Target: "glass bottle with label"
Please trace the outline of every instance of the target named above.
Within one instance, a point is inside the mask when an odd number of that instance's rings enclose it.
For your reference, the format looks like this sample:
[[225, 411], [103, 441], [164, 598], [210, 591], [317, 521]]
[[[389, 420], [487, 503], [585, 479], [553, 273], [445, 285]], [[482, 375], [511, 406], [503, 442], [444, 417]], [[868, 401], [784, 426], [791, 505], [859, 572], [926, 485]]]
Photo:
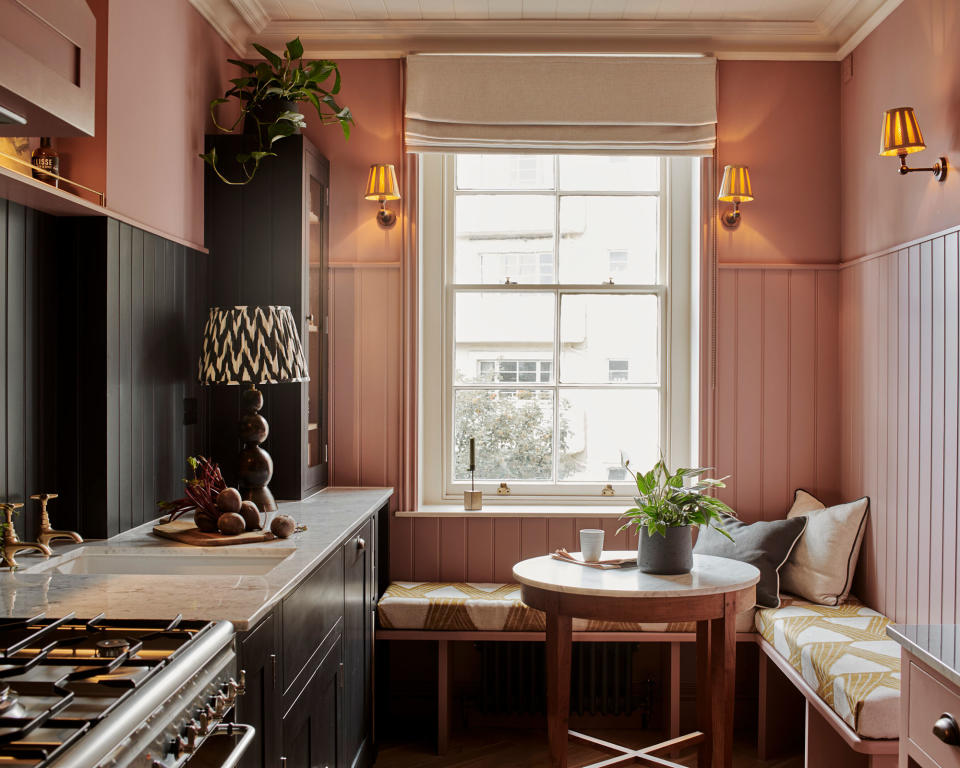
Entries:
[[[50, 137], [41, 137], [41, 145], [32, 153], [31, 162], [34, 167], [32, 172], [34, 178], [59, 188], [59, 167], [60, 162], [59, 155], [52, 147]], [[56, 176], [49, 175], [51, 173], [56, 174]]]

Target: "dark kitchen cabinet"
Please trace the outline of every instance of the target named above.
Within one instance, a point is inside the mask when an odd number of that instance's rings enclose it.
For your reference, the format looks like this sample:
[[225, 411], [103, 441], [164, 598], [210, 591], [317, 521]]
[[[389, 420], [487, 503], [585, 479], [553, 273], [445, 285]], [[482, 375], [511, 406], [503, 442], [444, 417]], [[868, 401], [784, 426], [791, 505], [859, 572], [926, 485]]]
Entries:
[[376, 595], [372, 553], [375, 546], [374, 538], [376, 527], [371, 518], [342, 545], [344, 568], [344, 663], [346, 679], [353, 682], [345, 688], [343, 714], [345, 755], [350, 759], [344, 764], [350, 768], [368, 764], [372, 749], [371, 715], [372, 709], [372, 685], [373, 624]]
[[284, 714], [282, 722], [282, 744], [281, 768], [333, 768], [344, 764], [341, 758], [343, 735], [341, 727], [344, 689], [342, 655], [343, 639], [338, 637], [336, 642], [325, 655], [305, 686]]
[[[205, 179], [205, 241], [210, 253], [210, 306], [261, 305], [287, 305], [298, 320], [300, 337], [310, 377], [307, 382], [262, 386], [264, 405], [261, 412], [271, 427], [264, 447], [274, 459], [274, 473], [270, 486], [276, 499], [297, 500], [325, 487], [328, 481], [328, 335], [329, 163], [304, 136], [295, 134], [272, 147], [278, 156], [264, 160], [251, 183], [241, 186], [226, 185], [207, 167]], [[239, 404], [237, 387], [212, 387], [210, 394], [210, 453], [216, 457], [229, 483], [237, 474]], [[206, 148], [215, 147], [227, 179], [242, 174], [229, 160], [245, 149], [244, 136], [207, 136]], [[199, 339], [202, 326], [194, 330]]]
[[239, 667], [245, 671], [246, 691], [237, 701], [237, 721], [255, 726], [256, 732], [254, 740], [240, 764], [242, 768], [258, 768], [276, 765], [279, 752], [280, 713], [276, 703], [278, 699], [278, 665], [278, 628], [277, 613], [273, 611], [253, 629], [243, 634], [238, 642]]
[[373, 647], [374, 615], [377, 593], [377, 512], [347, 533], [338, 546], [309, 574], [253, 629], [238, 635], [239, 668], [245, 670], [248, 690], [238, 703], [237, 720], [257, 727], [257, 739], [241, 766], [248, 768], [366, 768], [374, 764], [373, 723]]

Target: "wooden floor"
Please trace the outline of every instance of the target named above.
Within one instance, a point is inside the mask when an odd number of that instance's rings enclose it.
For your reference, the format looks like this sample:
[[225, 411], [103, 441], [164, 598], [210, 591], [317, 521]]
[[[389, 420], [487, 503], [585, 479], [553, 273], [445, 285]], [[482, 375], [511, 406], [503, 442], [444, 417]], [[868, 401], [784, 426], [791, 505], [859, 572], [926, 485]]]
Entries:
[[[440, 757], [433, 753], [429, 744], [418, 744], [385, 742], [381, 746], [375, 768], [549, 768], [545, 732], [498, 729], [456, 734], [451, 740], [450, 748], [447, 755]], [[734, 748], [734, 768], [803, 768], [803, 756], [764, 762], [757, 759], [754, 742], [738, 742]], [[634, 731], [609, 731], [591, 730], [590, 735], [635, 748], [658, 740], [656, 735], [638, 733]], [[569, 768], [587, 765], [611, 756], [571, 741], [569, 752]], [[695, 754], [678, 762], [691, 767], [696, 766]]]

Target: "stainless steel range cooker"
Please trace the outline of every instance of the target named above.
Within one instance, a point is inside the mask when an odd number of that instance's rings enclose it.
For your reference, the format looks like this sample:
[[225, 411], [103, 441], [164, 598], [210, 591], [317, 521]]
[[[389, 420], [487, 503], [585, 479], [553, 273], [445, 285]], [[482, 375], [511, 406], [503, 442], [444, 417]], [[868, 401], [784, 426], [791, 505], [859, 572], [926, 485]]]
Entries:
[[183, 767], [234, 768], [253, 738], [254, 728], [229, 722], [235, 701], [244, 691], [244, 675], [236, 669], [232, 624], [223, 622], [105, 620], [102, 615], [85, 621], [71, 615], [61, 618], [0, 619], [0, 765], [52, 768], [179, 768]]

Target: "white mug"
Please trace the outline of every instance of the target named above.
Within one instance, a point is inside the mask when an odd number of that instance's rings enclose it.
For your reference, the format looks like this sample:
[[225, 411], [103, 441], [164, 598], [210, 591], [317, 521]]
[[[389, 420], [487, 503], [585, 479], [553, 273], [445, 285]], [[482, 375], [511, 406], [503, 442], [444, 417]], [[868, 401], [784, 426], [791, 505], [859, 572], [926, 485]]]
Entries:
[[603, 529], [580, 529], [580, 545], [582, 557], [585, 562], [598, 562], [601, 558], [603, 549], [604, 533]]

